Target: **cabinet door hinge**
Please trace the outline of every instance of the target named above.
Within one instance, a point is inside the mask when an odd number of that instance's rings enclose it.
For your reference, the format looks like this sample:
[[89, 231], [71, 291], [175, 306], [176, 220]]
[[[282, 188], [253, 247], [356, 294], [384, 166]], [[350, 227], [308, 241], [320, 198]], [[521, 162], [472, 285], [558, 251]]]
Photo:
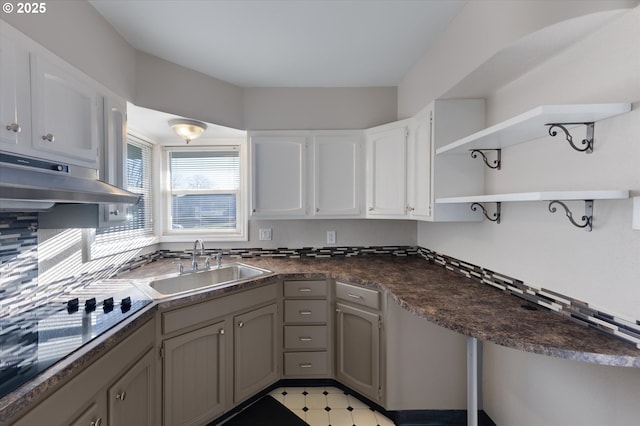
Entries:
[[382, 325], [382, 320], [380, 317], [378, 320], [378, 325], [379, 329], [382, 329], [383, 323]]
[[404, 132], [405, 140], [408, 140], [409, 134], [409, 128], [407, 127], [405, 127]]
[[163, 359], [164, 357], [164, 346], [161, 346], [159, 349], [159, 355], [160, 359]]
[[382, 389], [380, 386], [378, 389], [378, 400], [381, 400], [382, 398]]

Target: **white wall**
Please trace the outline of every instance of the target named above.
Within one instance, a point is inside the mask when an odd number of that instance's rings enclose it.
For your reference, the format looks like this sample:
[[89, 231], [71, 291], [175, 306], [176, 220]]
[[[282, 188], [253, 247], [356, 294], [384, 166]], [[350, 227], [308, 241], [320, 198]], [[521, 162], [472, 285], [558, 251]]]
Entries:
[[245, 129], [250, 130], [282, 130], [363, 129], [394, 121], [396, 120], [397, 106], [397, 89], [393, 87], [372, 87], [368, 88], [248, 88], [244, 89]]
[[76, 67], [117, 94], [127, 99], [132, 99], [134, 94], [136, 50], [106, 22], [102, 16], [86, 1], [68, 0], [45, 1], [47, 10], [44, 14], [36, 15], [2, 13], [2, 19], [63, 59]]
[[494, 55], [520, 38], [547, 26], [567, 19], [600, 11], [628, 7], [638, 4], [636, 0], [591, 1], [569, 0], [542, 1], [537, 0], [485, 0], [481, 1], [469, 1], [440, 38], [427, 53], [409, 72], [398, 87], [398, 118], [402, 119], [412, 116], [432, 100], [440, 97], [466, 76]]
[[[500, 172], [486, 170], [486, 192], [493, 193], [557, 189], [627, 189], [640, 192], [640, 145], [636, 142], [640, 130], [640, 35], [640, 8], [637, 8], [526, 75], [496, 92], [487, 102], [490, 124], [542, 104], [594, 102], [634, 102], [635, 111], [595, 124], [595, 153], [588, 155], [573, 151], [562, 138], [547, 138], [503, 150], [503, 168]], [[590, 233], [572, 227], [562, 213], [550, 214], [545, 203], [502, 204], [502, 224], [486, 222], [479, 224], [423, 224], [419, 226], [418, 244], [511, 275], [537, 287], [545, 287], [601, 307], [610, 312], [635, 319], [640, 318], [640, 291], [637, 285], [640, 280], [640, 232], [631, 230], [632, 200], [617, 201], [596, 201], [594, 209], [594, 230]], [[584, 203], [571, 203], [578, 220], [584, 211]]]
[[492, 344], [484, 344], [484, 409], [495, 423], [502, 426], [566, 426], [570, 425], [591, 426], [623, 426], [636, 425], [640, 416], [640, 405], [637, 400], [640, 393], [640, 369], [595, 365], [534, 354], [506, 348]]

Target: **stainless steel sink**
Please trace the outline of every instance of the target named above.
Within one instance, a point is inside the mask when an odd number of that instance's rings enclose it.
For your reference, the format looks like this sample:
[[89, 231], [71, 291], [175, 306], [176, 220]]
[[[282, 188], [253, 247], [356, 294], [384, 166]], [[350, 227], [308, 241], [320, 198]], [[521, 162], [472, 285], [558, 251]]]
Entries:
[[173, 296], [179, 294], [202, 289], [211, 288], [235, 284], [242, 281], [271, 273], [270, 271], [240, 263], [233, 263], [229, 264], [223, 264], [222, 266], [195, 272], [180, 273], [165, 275], [146, 280], [135, 283], [140, 286], [156, 299]]

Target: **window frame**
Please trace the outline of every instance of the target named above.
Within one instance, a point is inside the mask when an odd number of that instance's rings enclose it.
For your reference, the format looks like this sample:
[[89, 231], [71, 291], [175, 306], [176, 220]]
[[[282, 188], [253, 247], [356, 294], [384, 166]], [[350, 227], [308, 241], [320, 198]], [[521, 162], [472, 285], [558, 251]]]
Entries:
[[[162, 147], [162, 195], [161, 199], [162, 211], [162, 229], [161, 242], [178, 242], [193, 241], [194, 237], [213, 242], [248, 241], [248, 170], [247, 143], [246, 139], [222, 139], [213, 141], [199, 141], [186, 145], [166, 145]], [[238, 150], [240, 166], [239, 186], [236, 199], [236, 230], [206, 230], [201, 228], [178, 230], [171, 228], [172, 220], [172, 197], [170, 163], [170, 152], [206, 151], [219, 151], [231, 149]], [[188, 192], [184, 190], [180, 193]], [[194, 194], [198, 192], [193, 190]]]

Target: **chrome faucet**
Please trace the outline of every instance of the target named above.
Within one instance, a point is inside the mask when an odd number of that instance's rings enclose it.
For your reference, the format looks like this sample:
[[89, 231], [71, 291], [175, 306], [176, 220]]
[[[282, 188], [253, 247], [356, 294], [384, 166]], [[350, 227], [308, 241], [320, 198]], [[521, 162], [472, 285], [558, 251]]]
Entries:
[[205, 250], [204, 243], [201, 239], [197, 239], [194, 243], [192, 258], [192, 268], [193, 272], [198, 270], [197, 255], [197, 250], [199, 244], [200, 246], [200, 253], [203, 257], [205, 254]]

